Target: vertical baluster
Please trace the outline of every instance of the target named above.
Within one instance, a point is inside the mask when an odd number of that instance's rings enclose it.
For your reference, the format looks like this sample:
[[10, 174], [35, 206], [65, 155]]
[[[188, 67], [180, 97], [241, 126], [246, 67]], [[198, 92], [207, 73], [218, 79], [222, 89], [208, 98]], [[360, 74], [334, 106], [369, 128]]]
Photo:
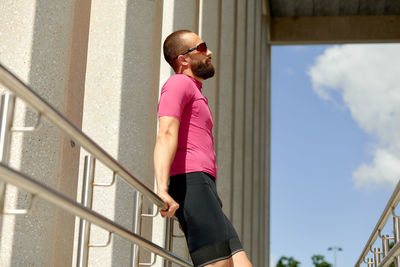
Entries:
[[[133, 232], [140, 235], [141, 233], [142, 218], [141, 214], [142, 214], [143, 199], [143, 195], [138, 191], [136, 191], [135, 194], [134, 218], [133, 225]], [[135, 267], [139, 266], [139, 246], [133, 243], [132, 247], [132, 251], [131, 266]]]
[[[172, 252], [173, 248], [173, 236], [172, 238], [173, 232], [173, 219], [167, 217], [166, 220], [166, 226], [165, 243], [165, 247], [168, 251]], [[164, 260], [164, 267], [171, 267], [172, 265], [170, 261]]]
[[15, 102], [15, 98], [11, 93], [7, 93], [2, 96], [1, 100], [0, 121], [0, 162], [7, 165], [8, 159], [8, 150], [10, 142], [10, 129], [12, 124]]
[[374, 262], [372, 258], [368, 258], [368, 267], [373, 267]]
[[387, 256], [389, 252], [390, 243], [390, 239], [389, 235], [383, 235], [382, 238], [382, 252], [383, 258]]
[[[2, 95], [1, 101], [0, 118], [0, 162], [8, 166], [8, 160], [10, 140], [10, 130], [14, 114], [15, 98], [12, 94], [6, 93]], [[4, 205], [6, 189], [6, 185], [4, 182], [0, 182], [0, 208], [2, 212], [4, 209]], [[0, 224], [1, 226], [1, 221]]]
[[[93, 184], [95, 168], [95, 158], [91, 155], [85, 156], [84, 169], [84, 173], [82, 191], [81, 203], [86, 207], [92, 209], [93, 188]], [[81, 219], [80, 218], [79, 237], [78, 246], [77, 263], [77, 267], [84, 267], [88, 265], [88, 253], [90, 233], [90, 223], [85, 220]]]
[[[398, 244], [396, 243], [399, 242], [400, 238], [400, 230], [399, 228], [400, 224], [399, 217], [393, 214], [393, 222], [394, 240], [394, 244]], [[396, 267], [400, 267], [400, 257], [398, 256], [396, 256], [394, 260], [395, 264]]]
[[376, 267], [380, 264], [381, 260], [381, 253], [380, 248], [374, 248], [374, 259], [375, 265]]

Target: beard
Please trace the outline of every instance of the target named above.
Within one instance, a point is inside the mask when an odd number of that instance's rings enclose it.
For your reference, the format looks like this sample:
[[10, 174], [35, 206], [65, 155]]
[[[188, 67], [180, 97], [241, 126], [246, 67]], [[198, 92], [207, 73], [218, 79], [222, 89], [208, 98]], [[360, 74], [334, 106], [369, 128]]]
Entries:
[[200, 60], [196, 61], [194, 61], [192, 66], [192, 70], [195, 75], [205, 80], [214, 76], [215, 70], [212, 64], [207, 62], [203, 62]]

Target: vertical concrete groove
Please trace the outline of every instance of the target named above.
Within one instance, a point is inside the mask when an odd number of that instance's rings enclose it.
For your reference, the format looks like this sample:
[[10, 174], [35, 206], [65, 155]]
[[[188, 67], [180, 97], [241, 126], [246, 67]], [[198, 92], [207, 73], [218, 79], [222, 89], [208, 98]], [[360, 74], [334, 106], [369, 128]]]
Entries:
[[245, 80], [246, 74], [245, 72], [246, 66], [242, 63], [246, 61], [246, 53], [245, 46], [246, 42], [245, 35], [246, 21], [245, 8], [246, 4], [244, 0], [236, 0], [237, 9], [236, 10], [236, 27], [235, 31], [236, 37], [236, 53], [234, 56], [238, 63], [233, 75], [235, 79], [235, 112], [234, 116], [235, 124], [234, 147], [233, 145], [234, 169], [233, 176], [235, 181], [234, 186], [234, 197], [233, 202], [236, 207], [233, 214], [233, 222], [240, 238], [243, 240], [243, 233], [242, 229], [244, 205], [243, 198], [243, 184], [244, 172], [243, 168], [244, 146], [243, 144], [244, 140], [244, 106]]
[[[157, 59], [153, 53], [153, 67], [158, 69], [153, 72], [154, 78], [153, 77], [154, 82], [153, 87], [158, 89], [157, 102], [160, 94], [162, 82], [165, 82], [172, 72], [172, 70], [168, 63], [163, 59], [162, 42], [174, 29], [175, 11], [175, 0], [170, 0], [166, 1], [162, 0], [158, 0], [155, 2], [154, 13], [157, 19], [154, 23], [153, 42], [153, 50], [158, 49], [159, 58]], [[165, 248], [166, 237], [166, 220], [160, 216], [156, 216], [152, 221], [153, 226], [152, 241]], [[155, 267], [165, 267], [165, 260], [160, 257], [157, 257]], [[154, 182], [154, 188], [156, 192], [156, 182]], [[154, 204], [152, 208], [156, 209], [157, 208]], [[155, 133], [157, 133], [157, 129], [155, 129]], [[176, 245], [177, 241], [173, 243]]]
[[202, 19], [201, 17], [202, 13], [201, 9], [202, 7], [202, 0], [195, 0], [194, 9], [194, 25], [194, 32], [195, 32], [200, 36], [202, 35], [201, 31], [202, 25], [201, 27]]
[[266, 63], [265, 54], [265, 45], [263, 45], [265, 41], [265, 16], [262, 15], [260, 19], [261, 26], [260, 31], [261, 38], [260, 39], [260, 44], [261, 54], [260, 59], [262, 62], [261, 68], [260, 83], [260, 115], [259, 119], [260, 129], [259, 141], [260, 145], [259, 156], [260, 161], [259, 168], [260, 179], [259, 194], [260, 198], [259, 213], [258, 227], [260, 235], [258, 242], [260, 248], [259, 252], [258, 259], [260, 263], [265, 263], [263, 258], [265, 253], [264, 252], [265, 248], [263, 234], [265, 230], [263, 221], [265, 208], [264, 203], [265, 194], [263, 189], [265, 184], [265, 175], [263, 169], [265, 167], [263, 154], [265, 143], [263, 142], [264, 134], [264, 122], [266, 119], [264, 115], [265, 106], [264, 103], [265, 86], [264, 79], [265, 74], [264, 73]]
[[232, 150], [231, 157], [231, 180], [232, 178], [231, 187], [230, 202], [231, 208], [229, 216], [231, 220], [233, 219], [234, 209], [235, 209], [233, 200], [234, 196], [234, 156], [235, 136], [235, 119], [236, 103], [235, 98], [236, 100], [236, 80], [235, 75], [236, 69], [237, 37], [237, 31], [238, 5], [237, 0], [233, 0], [235, 1], [234, 8], [234, 32], [233, 43], [234, 41], [233, 49], [233, 53], [232, 76], [232, 117], [231, 140], [231, 146]]
[[[254, 207], [254, 185], [256, 177], [254, 177], [255, 172], [254, 169], [254, 161], [256, 160], [254, 157], [254, 130], [255, 116], [254, 107], [251, 110], [251, 127], [252, 131], [251, 136], [251, 155], [252, 159], [251, 170], [251, 195], [250, 193], [251, 199], [251, 218], [250, 225], [251, 223], [250, 230], [250, 252], [252, 260], [254, 261], [255, 248], [253, 248], [253, 221], [258, 214], [254, 214], [253, 205]], [[257, 4], [257, 0], [254, 1], [253, 10], [253, 35], [253, 70], [252, 77], [253, 81], [251, 90], [253, 91], [252, 96], [252, 107], [256, 106], [255, 105], [255, 97], [256, 67], [257, 56], [256, 49], [256, 18]]]
[[268, 43], [267, 48], [267, 53], [268, 57], [267, 64], [267, 79], [266, 86], [267, 84], [266, 105], [266, 129], [265, 140], [267, 140], [265, 156], [266, 158], [266, 184], [265, 193], [269, 195], [265, 200], [265, 211], [266, 209], [265, 218], [265, 226], [266, 232], [264, 237], [266, 245], [266, 262], [269, 263], [269, 259], [270, 245], [269, 241], [270, 237], [270, 177], [271, 155], [271, 47]]
[[[214, 122], [214, 147], [215, 151], [217, 151], [218, 145], [218, 141], [219, 119], [219, 110], [218, 106], [220, 105], [219, 101], [220, 97], [219, 98], [220, 80], [220, 68], [221, 56], [220, 49], [222, 40], [221, 37], [221, 32], [222, 10], [221, 5], [222, 5], [221, 1], [223, 0], [218, 0], [218, 10], [217, 12], [218, 16], [217, 35], [218, 41], [215, 43], [217, 43], [216, 52], [217, 53], [215, 66], [217, 70], [215, 76], [215, 83], [216, 85], [214, 94], [215, 104], [213, 120]], [[218, 155], [217, 154], [216, 157], [216, 161], [218, 157]]]
[[[247, 77], [247, 39], [248, 32], [247, 34], [248, 14], [248, 3], [246, 0], [245, 9], [245, 18], [244, 20], [246, 24], [245, 27], [245, 36], [244, 49], [246, 56], [245, 55], [244, 66], [245, 66], [243, 76]], [[244, 169], [245, 163], [245, 157], [243, 157], [242, 180], [242, 188], [243, 204], [245, 201], [244, 202], [245, 189], [245, 167]], [[242, 229], [241, 234], [242, 242], [244, 241], [245, 235], [245, 231], [244, 227], [245, 223], [245, 216], [242, 216]], [[245, 102], [246, 97], [244, 95], [243, 102], [243, 113], [244, 119], [243, 123], [245, 122], [246, 116], [245, 118], [246, 110], [246, 100]], [[242, 150], [244, 154], [245, 148], [245, 127], [243, 127], [243, 137]], [[246, 77], [243, 82], [243, 86], [245, 90], [246, 89], [247, 79], [246, 81]], [[244, 214], [245, 206], [244, 204], [243, 207], [242, 214]]]
[[[258, 230], [261, 237], [263, 236], [263, 232], [264, 230], [262, 221], [263, 219], [263, 211], [264, 207], [263, 202], [264, 196], [262, 188], [264, 187], [265, 180], [264, 179], [264, 173], [262, 170], [264, 165], [263, 160], [263, 156], [262, 156], [264, 144], [262, 138], [263, 140], [263, 127], [264, 111], [263, 113], [264, 108], [263, 101], [264, 90], [263, 73], [265, 64], [266, 63], [262, 63], [261, 67], [260, 95], [260, 115], [259, 119], [260, 129], [259, 141], [261, 149], [259, 151], [259, 156], [260, 162], [259, 169], [260, 179], [259, 194], [261, 201], [261, 205], [259, 205], [259, 209]], [[264, 33], [263, 28], [264, 30], [263, 15], [261, 18], [261, 22], [260, 35], [261, 33], [260, 44], [261, 53], [260, 60], [263, 62], [264, 56], [264, 48], [263, 44], [264, 38]], [[259, 249], [260, 247], [258, 258], [259, 262], [264, 262], [262, 258], [264, 254], [263, 238], [261, 238], [259, 238], [258, 243]]]

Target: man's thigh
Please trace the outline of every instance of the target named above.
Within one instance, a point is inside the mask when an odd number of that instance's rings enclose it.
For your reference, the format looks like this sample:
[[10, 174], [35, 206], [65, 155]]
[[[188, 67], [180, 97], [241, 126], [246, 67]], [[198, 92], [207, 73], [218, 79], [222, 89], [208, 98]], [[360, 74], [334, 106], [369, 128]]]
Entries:
[[234, 254], [231, 258], [213, 263], [213, 264], [206, 265], [205, 267], [252, 267], [252, 265], [244, 251], [240, 251], [240, 252]]
[[232, 258], [228, 258], [228, 259], [215, 262], [211, 264], [206, 265], [205, 267], [231, 267], [235, 266], [233, 264]]

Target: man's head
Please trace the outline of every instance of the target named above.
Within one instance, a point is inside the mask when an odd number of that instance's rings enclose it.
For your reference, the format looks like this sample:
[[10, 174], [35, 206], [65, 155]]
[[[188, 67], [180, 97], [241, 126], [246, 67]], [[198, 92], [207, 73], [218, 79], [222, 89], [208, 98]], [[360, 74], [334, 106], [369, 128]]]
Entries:
[[164, 42], [163, 48], [165, 60], [169, 63], [176, 73], [183, 73], [193, 77], [199, 80], [207, 79], [213, 76], [215, 71], [213, 66], [211, 63], [211, 57], [212, 53], [201, 39], [199, 36], [192, 32], [187, 30], [180, 30], [169, 35]]

